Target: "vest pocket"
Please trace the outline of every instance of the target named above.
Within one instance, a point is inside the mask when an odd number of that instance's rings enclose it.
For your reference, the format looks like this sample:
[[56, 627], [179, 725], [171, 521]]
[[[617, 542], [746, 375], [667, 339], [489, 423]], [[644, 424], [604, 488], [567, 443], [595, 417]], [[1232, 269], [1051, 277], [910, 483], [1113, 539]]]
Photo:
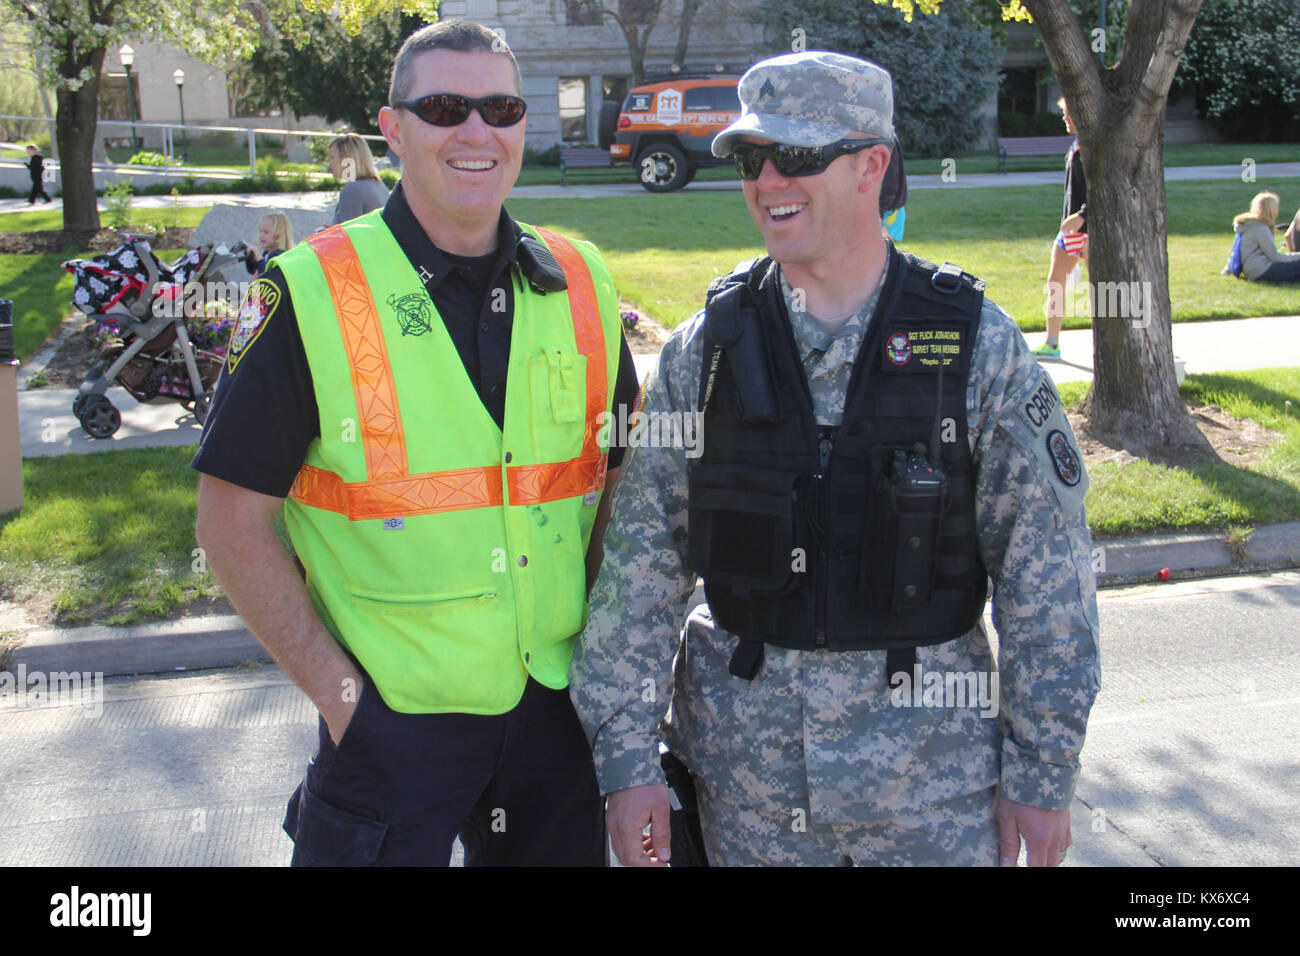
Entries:
[[807, 537], [797, 475], [768, 473], [735, 467], [698, 465], [691, 471], [689, 497], [689, 558], [694, 569], [709, 582], [728, 585], [736, 589], [774, 596], [789, 593], [798, 585], [800, 571], [795, 570], [802, 553], [801, 569], [807, 566]]
[[497, 600], [499, 592], [478, 589], [444, 594], [409, 594], [350, 588], [349, 595], [357, 602], [389, 613], [421, 615], [435, 612], [474, 608]]
[[528, 370], [531, 430], [535, 460], [540, 462], [561, 461], [576, 457], [581, 451], [584, 432], [583, 424], [586, 412], [587, 357], [567, 348], [547, 347], [528, 357]]

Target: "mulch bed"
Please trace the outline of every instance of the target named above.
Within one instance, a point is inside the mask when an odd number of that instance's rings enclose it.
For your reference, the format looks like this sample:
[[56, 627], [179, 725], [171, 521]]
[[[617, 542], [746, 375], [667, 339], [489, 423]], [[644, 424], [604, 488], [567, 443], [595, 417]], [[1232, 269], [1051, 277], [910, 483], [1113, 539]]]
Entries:
[[38, 254], [61, 253], [71, 248], [77, 251], [109, 252], [124, 242], [127, 235], [143, 236], [148, 239], [153, 249], [182, 249], [186, 248], [194, 227], [167, 228], [159, 237], [143, 231], [104, 229], [93, 231], [38, 230], [34, 231], [0, 233], [0, 254]]

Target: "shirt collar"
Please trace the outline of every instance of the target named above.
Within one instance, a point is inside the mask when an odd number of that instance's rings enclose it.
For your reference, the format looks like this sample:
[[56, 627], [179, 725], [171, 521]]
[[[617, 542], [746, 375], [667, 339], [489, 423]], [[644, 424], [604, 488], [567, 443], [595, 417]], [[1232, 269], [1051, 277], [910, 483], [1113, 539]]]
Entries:
[[[391, 192], [381, 214], [384, 221], [430, 290], [441, 282], [455, 267], [448, 254], [434, 244], [414, 215], [404, 195], [400, 179]], [[493, 271], [494, 278], [516, 262], [518, 240], [523, 231], [502, 206], [499, 220], [496, 256]]]

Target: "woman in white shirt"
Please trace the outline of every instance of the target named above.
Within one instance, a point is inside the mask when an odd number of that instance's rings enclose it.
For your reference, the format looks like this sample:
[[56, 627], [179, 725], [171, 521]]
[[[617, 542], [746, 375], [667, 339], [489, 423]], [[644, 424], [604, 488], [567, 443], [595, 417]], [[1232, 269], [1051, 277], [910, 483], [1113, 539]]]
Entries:
[[1243, 276], [1249, 280], [1280, 283], [1300, 282], [1300, 253], [1285, 253], [1278, 250], [1275, 237], [1276, 223], [1280, 202], [1278, 195], [1270, 192], [1260, 192], [1252, 199], [1249, 211], [1237, 215], [1233, 221], [1234, 230], [1242, 237], [1240, 251]]

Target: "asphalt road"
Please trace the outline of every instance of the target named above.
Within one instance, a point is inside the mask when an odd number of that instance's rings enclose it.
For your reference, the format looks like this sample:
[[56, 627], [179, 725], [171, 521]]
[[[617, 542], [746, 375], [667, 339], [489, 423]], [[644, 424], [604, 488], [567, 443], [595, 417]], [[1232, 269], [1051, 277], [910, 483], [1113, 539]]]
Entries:
[[[1072, 810], [1072, 865], [1293, 865], [1300, 856], [1300, 764], [1295, 743], [1300, 736], [1300, 571], [1269, 575], [1218, 579], [1104, 592], [1100, 604], [1103, 633], [1103, 690], [1093, 711], [1079, 791]], [[162, 677], [108, 679], [96, 703], [5, 708], [0, 717], [0, 865], [285, 865], [292, 846], [280, 829], [284, 802], [300, 778], [314, 743], [315, 714], [305, 696], [274, 666], [252, 666]]]

